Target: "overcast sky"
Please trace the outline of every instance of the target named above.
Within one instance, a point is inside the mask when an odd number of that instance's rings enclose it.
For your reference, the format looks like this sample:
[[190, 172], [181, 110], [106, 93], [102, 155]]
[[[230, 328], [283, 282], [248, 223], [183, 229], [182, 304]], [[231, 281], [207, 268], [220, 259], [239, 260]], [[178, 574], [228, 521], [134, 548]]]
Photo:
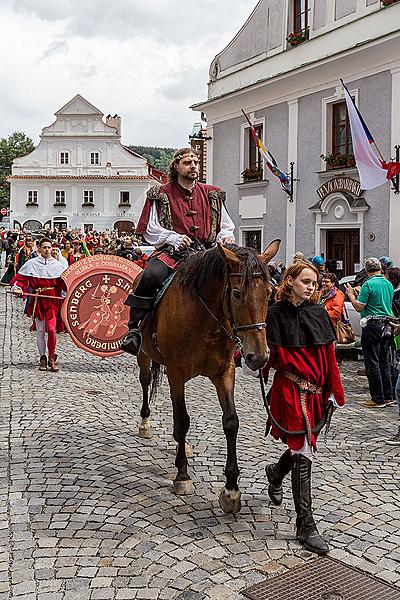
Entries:
[[5, 137], [14, 131], [23, 131], [37, 143], [42, 128], [54, 120], [54, 113], [79, 92], [106, 115], [118, 113], [122, 118], [122, 142], [128, 144], [167, 146], [176, 147], [186, 143], [194, 121], [199, 120], [198, 115], [188, 109], [189, 105], [206, 98], [209, 65], [214, 56], [229, 42], [248, 17], [256, 4], [255, 0], [135, 0], [0, 0], [0, 49], [2, 77], [0, 96], [0, 137]]

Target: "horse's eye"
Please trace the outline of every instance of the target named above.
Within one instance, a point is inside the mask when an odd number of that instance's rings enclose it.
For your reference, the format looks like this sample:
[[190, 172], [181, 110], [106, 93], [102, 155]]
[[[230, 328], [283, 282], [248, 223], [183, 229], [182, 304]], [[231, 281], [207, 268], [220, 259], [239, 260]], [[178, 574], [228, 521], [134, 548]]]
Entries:
[[240, 299], [241, 295], [239, 290], [235, 289], [233, 290], [232, 291], [233, 297], [236, 299]]

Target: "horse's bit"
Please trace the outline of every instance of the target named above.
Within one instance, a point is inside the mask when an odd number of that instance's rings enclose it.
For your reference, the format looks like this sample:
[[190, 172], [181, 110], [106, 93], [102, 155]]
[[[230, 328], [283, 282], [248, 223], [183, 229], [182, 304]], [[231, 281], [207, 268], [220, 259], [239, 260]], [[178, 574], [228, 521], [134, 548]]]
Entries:
[[[227, 298], [228, 314], [228, 318], [233, 334], [228, 331], [210, 309], [199, 294], [196, 295], [208, 312], [225, 333], [230, 340], [234, 342], [239, 349], [243, 356], [243, 347], [240, 339], [238, 335], [238, 331], [243, 331], [255, 329], [262, 331], [262, 329], [266, 329], [266, 322], [253, 323], [240, 325], [236, 325], [232, 312], [231, 299], [231, 278], [236, 276], [241, 277], [243, 273], [228, 273], [228, 281], [225, 286], [223, 294], [223, 303]], [[256, 272], [252, 274], [253, 278], [261, 277], [264, 275], [260, 272]]]

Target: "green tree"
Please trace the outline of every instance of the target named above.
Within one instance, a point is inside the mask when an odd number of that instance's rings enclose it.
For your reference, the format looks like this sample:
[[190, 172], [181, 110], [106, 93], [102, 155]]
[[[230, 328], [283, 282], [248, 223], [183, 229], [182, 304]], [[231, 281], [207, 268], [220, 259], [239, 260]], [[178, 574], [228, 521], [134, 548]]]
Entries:
[[130, 145], [128, 147], [145, 158], [148, 162], [148, 163], [164, 172], [167, 172], [170, 163], [173, 155], [176, 149], [172, 148], [155, 147], [143, 146], [138, 146]]
[[10, 192], [9, 185], [6, 180], [11, 173], [12, 163], [15, 158], [27, 155], [34, 150], [35, 146], [31, 138], [27, 137], [23, 132], [15, 132], [7, 138], [0, 138], [0, 207], [9, 207], [10, 197]]

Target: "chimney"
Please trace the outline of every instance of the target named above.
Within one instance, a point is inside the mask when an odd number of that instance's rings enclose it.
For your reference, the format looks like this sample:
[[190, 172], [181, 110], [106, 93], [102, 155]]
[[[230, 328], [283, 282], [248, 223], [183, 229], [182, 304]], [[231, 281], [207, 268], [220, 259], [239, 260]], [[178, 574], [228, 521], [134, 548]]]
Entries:
[[113, 116], [108, 115], [106, 118], [106, 123], [107, 125], [115, 128], [119, 136], [121, 136], [121, 117], [116, 114]]

